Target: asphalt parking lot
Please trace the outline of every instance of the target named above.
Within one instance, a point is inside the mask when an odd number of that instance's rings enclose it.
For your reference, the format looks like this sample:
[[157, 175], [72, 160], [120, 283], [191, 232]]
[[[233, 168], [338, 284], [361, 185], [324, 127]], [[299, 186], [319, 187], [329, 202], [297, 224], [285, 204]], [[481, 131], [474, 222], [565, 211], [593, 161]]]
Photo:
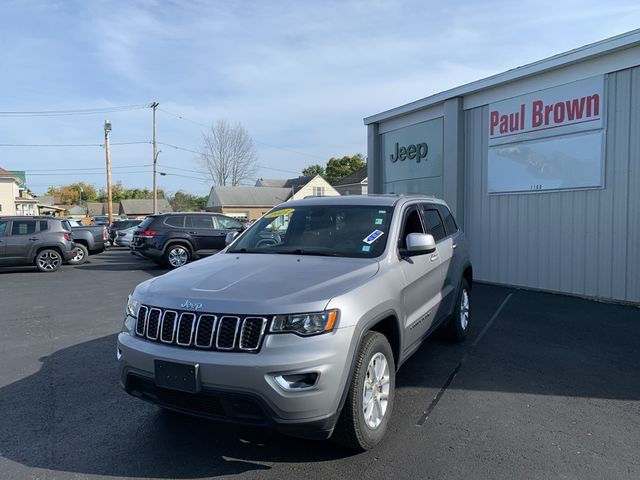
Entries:
[[452, 345], [437, 337], [427, 342], [398, 373], [396, 402], [388, 438], [373, 451], [356, 455], [327, 443], [292, 439], [269, 431], [240, 428], [167, 413], [126, 395], [120, 388], [115, 357], [115, 337], [121, 326], [126, 297], [137, 283], [165, 271], [120, 249], [113, 249], [78, 267], [66, 266], [51, 275], [27, 268], [0, 268], [0, 475], [1, 479], [140, 478], [390, 478], [513, 479], [517, 478], [640, 479], [640, 308], [612, 305], [562, 296], [477, 284], [472, 297], [473, 322], [470, 338], [463, 345]]

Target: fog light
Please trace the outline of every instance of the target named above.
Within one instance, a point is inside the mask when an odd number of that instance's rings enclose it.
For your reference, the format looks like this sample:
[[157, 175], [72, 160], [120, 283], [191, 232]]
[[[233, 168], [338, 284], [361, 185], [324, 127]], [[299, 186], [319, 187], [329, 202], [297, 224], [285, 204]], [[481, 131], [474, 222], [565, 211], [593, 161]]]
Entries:
[[315, 372], [311, 372], [307, 373], [293, 374], [280, 375], [273, 378], [279, 386], [285, 390], [291, 391], [292, 390], [303, 390], [313, 388], [317, 383], [319, 374]]

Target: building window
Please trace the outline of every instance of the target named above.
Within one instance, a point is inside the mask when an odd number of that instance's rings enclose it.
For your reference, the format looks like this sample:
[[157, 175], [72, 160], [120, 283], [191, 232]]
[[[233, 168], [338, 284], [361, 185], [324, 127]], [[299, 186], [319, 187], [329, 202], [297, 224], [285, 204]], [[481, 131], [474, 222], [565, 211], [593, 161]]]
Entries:
[[316, 196], [324, 196], [324, 187], [322, 186], [314, 186], [313, 189], [313, 195]]

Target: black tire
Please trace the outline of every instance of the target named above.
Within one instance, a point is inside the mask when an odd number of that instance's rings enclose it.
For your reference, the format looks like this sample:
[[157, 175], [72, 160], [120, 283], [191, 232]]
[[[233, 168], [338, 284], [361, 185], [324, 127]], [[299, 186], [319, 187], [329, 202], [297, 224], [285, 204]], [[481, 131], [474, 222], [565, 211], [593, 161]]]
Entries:
[[185, 265], [190, 262], [192, 257], [190, 249], [186, 245], [182, 244], [173, 244], [167, 247], [163, 256], [163, 260], [166, 266], [173, 269], [178, 268]]
[[[453, 342], [461, 342], [465, 340], [468, 335], [471, 318], [470, 311], [470, 289], [466, 280], [462, 278], [458, 291], [458, 295], [456, 299], [456, 304], [453, 315], [449, 319], [445, 328], [445, 333], [448, 339]], [[466, 308], [465, 305], [465, 297], [466, 299]]]
[[82, 244], [76, 244], [76, 247], [74, 253], [76, 255], [67, 262], [71, 265], [81, 265], [85, 263], [88, 259], [89, 253], [88, 249]]
[[35, 262], [35, 266], [42, 272], [48, 273], [57, 271], [60, 267], [62, 265], [63, 261], [61, 254], [56, 250], [52, 249], [43, 249], [36, 255]]
[[[395, 390], [395, 364], [391, 347], [385, 336], [377, 332], [370, 331], [366, 334], [359, 347], [346, 401], [333, 434], [332, 439], [335, 443], [357, 451], [363, 451], [371, 449], [384, 438], [393, 409]], [[373, 428], [365, 419], [364, 404], [365, 382], [369, 378], [368, 373], [370, 363], [377, 354], [382, 354], [387, 362], [389, 387], [386, 408], [378, 425]], [[377, 392], [374, 386], [371, 391]], [[377, 403], [372, 396], [373, 404]]]

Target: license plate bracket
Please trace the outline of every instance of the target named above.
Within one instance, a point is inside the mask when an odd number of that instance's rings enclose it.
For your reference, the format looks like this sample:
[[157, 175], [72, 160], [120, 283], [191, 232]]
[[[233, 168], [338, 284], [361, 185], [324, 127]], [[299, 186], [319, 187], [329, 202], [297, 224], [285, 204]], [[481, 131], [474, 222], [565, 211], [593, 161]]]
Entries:
[[196, 393], [200, 391], [199, 378], [199, 365], [178, 363], [161, 360], [154, 360], [155, 372], [155, 382], [157, 386], [190, 393]]

